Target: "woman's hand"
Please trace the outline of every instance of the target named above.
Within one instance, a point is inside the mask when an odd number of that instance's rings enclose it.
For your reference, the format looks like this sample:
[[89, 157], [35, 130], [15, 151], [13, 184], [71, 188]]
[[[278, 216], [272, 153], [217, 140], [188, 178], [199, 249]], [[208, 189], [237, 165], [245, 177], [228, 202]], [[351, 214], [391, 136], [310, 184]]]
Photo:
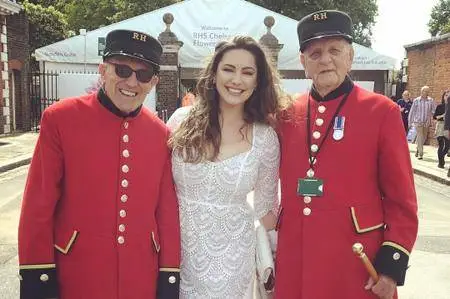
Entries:
[[267, 214], [260, 219], [260, 223], [265, 227], [266, 231], [274, 230], [276, 226], [277, 221], [277, 217], [276, 216], [272, 211], [269, 211]]

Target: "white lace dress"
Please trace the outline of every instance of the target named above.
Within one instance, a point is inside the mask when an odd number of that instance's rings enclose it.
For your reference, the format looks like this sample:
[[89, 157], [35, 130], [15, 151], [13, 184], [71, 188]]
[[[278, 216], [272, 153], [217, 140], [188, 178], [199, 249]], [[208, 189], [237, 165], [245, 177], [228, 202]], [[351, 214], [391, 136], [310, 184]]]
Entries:
[[[209, 298], [232, 299], [254, 299], [255, 261], [255, 246], [256, 242], [254, 220], [260, 218], [278, 206], [277, 190], [279, 159], [279, 143], [276, 133], [271, 127], [257, 123], [253, 127], [253, 137], [252, 146], [249, 151], [218, 162], [186, 163], [177, 155], [172, 156], [173, 172], [180, 208], [181, 236], [182, 243], [180, 299], [204, 299]], [[167, 124], [173, 131], [188, 114], [189, 109], [181, 108], [176, 111]], [[253, 208], [247, 201], [247, 194], [254, 190]]]

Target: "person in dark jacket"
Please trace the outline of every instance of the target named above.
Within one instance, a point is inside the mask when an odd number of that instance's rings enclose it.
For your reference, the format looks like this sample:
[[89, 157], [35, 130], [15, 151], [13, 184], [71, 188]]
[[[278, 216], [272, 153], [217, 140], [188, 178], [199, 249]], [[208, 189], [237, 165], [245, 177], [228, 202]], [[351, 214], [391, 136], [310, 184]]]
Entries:
[[450, 95], [450, 91], [445, 91], [442, 95], [441, 103], [436, 108], [433, 118], [436, 120], [435, 135], [439, 144], [437, 152], [438, 158], [438, 168], [444, 168], [445, 160], [445, 156], [448, 151], [450, 144], [448, 137], [450, 137], [446, 133], [444, 127], [444, 120], [446, 113], [446, 101]]

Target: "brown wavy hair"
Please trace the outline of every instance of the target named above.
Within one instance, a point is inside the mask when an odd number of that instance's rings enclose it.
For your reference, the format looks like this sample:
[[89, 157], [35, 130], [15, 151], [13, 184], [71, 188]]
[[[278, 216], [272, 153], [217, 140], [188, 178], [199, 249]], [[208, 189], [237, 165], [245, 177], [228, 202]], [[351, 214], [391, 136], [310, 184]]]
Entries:
[[253, 38], [246, 36], [236, 36], [229, 41], [218, 43], [212, 57], [200, 77], [196, 86], [198, 94], [194, 105], [186, 118], [175, 131], [170, 139], [169, 144], [176, 154], [181, 154], [185, 162], [196, 163], [207, 160], [213, 161], [218, 157], [221, 140], [221, 129], [219, 121], [220, 110], [219, 103], [219, 95], [214, 82], [219, 63], [228, 51], [236, 49], [242, 49], [251, 53], [255, 59], [257, 70], [257, 85], [253, 93], [244, 105], [244, 120], [247, 125], [256, 122], [264, 123], [272, 126], [276, 126], [276, 117], [287, 104], [282, 104], [281, 98], [285, 99], [289, 97], [281, 97], [281, 90], [279, 84], [279, 75], [272, 65], [268, 57], [262, 48]]

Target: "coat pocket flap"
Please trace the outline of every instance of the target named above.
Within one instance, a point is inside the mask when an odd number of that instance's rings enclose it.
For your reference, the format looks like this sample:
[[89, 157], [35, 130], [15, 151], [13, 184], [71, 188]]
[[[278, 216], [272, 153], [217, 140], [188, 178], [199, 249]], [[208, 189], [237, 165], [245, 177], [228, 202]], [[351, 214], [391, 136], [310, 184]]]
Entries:
[[375, 230], [385, 227], [383, 213], [381, 209], [377, 206], [372, 205], [368, 205], [364, 206], [352, 207], [350, 208], [352, 221], [355, 229], [358, 234], [366, 233]]
[[73, 230], [71, 234], [69, 230], [67, 233], [61, 232], [57, 232], [55, 235], [55, 242], [54, 246], [57, 250], [63, 254], [68, 254], [75, 241], [78, 236], [79, 232], [75, 230]]
[[159, 253], [160, 249], [159, 236], [158, 238], [157, 232], [156, 234], [153, 230], [151, 233], [151, 237], [153, 245], [153, 247], [156, 253]]

